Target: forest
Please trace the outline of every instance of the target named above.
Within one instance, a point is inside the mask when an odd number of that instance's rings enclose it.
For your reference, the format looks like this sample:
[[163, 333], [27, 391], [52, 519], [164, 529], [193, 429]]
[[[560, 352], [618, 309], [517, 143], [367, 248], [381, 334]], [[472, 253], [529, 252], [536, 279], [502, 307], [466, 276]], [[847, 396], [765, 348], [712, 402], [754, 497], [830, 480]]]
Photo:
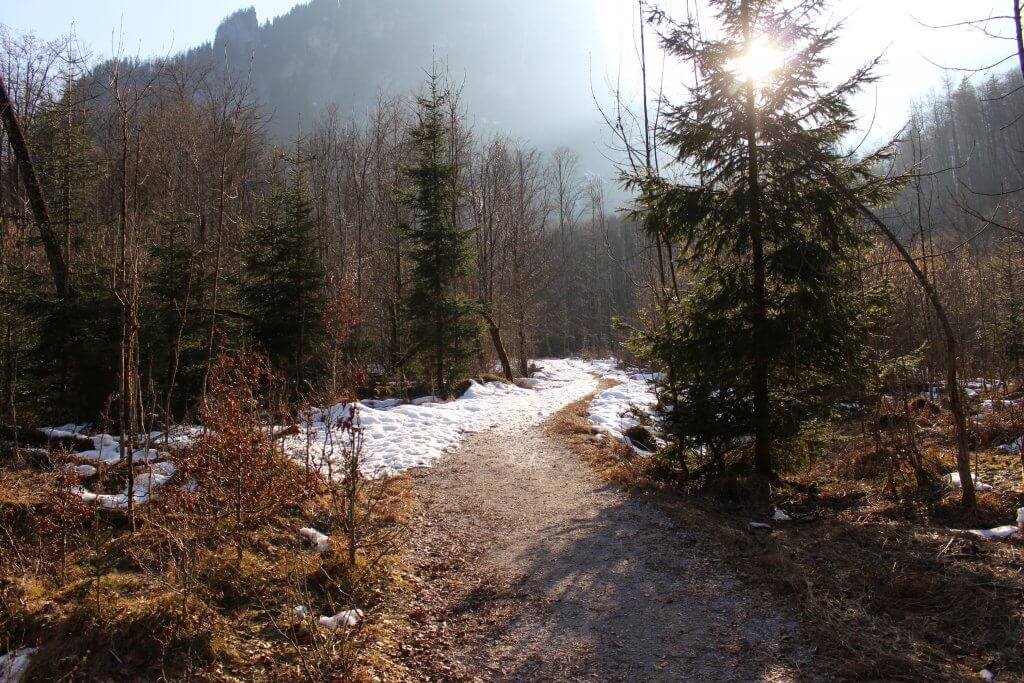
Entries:
[[[1021, 2], [947, 26], [921, 25], [938, 36], [959, 26], [1008, 43], [1007, 58], [982, 69], [947, 67], [928, 96], [908, 102], [905, 126], [873, 146], [854, 98], [881, 80], [879, 55], [837, 80], [824, 76], [834, 50], [849, 41], [828, 0], [706, 0], [677, 13], [645, 0], [633, 4], [640, 97], [594, 95], [594, 115], [609, 132], [615, 178], [592, 172], [593, 151], [571, 136], [555, 147], [499, 131], [472, 108], [514, 93], [489, 81], [481, 92], [436, 55], [399, 94], [373, 89], [401, 67], [368, 59], [371, 41], [343, 21], [368, 21], [365, 7], [315, 0], [260, 27], [253, 8], [229, 15], [212, 43], [164, 57], [94, 56], [74, 34], [54, 41], [0, 28], [0, 683], [36, 680], [1023, 680], [1021, 540], [1024, 533], [1024, 232], [1019, 203], [1024, 187], [1024, 45]], [[360, 115], [317, 95], [346, 58], [355, 65]], [[395, 26], [438, 21], [396, 2], [385, 22]], [[318, 60], [327, 25], [366, 52], [357, 58], [334, 45]], [[655, 58], [682, 65], [683, 84], [656, 86]]]

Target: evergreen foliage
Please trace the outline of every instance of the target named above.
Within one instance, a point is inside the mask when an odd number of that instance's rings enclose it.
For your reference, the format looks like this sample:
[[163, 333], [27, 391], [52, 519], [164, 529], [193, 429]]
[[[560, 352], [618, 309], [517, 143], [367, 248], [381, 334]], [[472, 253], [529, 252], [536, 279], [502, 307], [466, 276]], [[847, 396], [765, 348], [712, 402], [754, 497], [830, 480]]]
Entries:
[[[668, 426], [681, 446], [720, 452], [753, 436], [755, 468], [762, 476], [773, 473], [772, 443], [795, 436], [804, 422], [827, 411], [826, 399], [865, 373], [866, 340], [880, 310], [877, 292], [857, 286], [858, 258], [866, 244], [854, 211], [837, 186], [845, 186], [867, 205], [885, 202], [897, 188], [873, 176], [873, 169], [891, 153], [888, 148], [858, 160], [840, 148], [856, 123], [847, 99], [874, 79], [872, 62], [833, 88], [820, 81], [826, 51], [837, 41], [837, 29], [816, 27], [825, 2], [804, 2], [793, 12], [776, 0], [711, 0], [722, 31], [707, 39], [693, 24], [674, 24], [659, 13], [652, 18], [669, 25], [662, 42], [669, 53], [694, 64], [700, 76], [685, 103], [668, 107], [662, 139], [672, 150], [680, 171], [678, 178], [635, 173], [626, 183], [642, 192], [638, 213], [650, 232], [683, 245], [681, 264], [693, 283], [683, 294], [666, 297], [656, 325], [633, 340], [637, 351], [668, 369], [660, 390]], [[756, 78], [740, 66], [763, 44], [772, 44], [786, 59], [774, 70]]]
[[275, 366], [283, 369], [294, 384], [301, 387], [310, 377], [307, 372], [309, 359], [322, 334], [323, 292], [323, 269], [316, 247], [313, 216], [306, 175], [297, 164], [292, 167], [285, 185], [274, 184], [261, 221], [254, 222], [249, 231], [244, 262], [245, 280], [242, 291], [253, 337], [268, 354]]
[[1020, 267], [1024, 253], [1024, 241], [1018, 235], [1011, 235], [1002, 238], [996, 245], [996, 254], [994, 278], [995, 284], [995, 307], [997, 316], [994, 333], [996, 344], [1006, 364], [1016, 376], [1020, 376], [1022, 364], [1024, 360], [1024, 300], [1019, 290], [1020, 281], [1022, 277]]
[[172, 391], [173, 405], [162, 406], [176, 416], [183, 415], [188, 406], [188, 398], [199, 394], [205, 367], [208, 317], [201, 314], [202, 305], [207, 299], [209, 283], [201, 267], [202, 251], [186, 223], [174, 223], [164, 226], [159, 238], [150, 249], [151, 269], [146, 275], [146, 304], [143, 308], [144, 321], [141, 327], [142, 346], [152, 360], [152, 371], [157, 385]]
[[89, 250], [103, 232], [104, 225], [95, 218], [94, 198], [104, 179], [104, 166], [86, 130], [87, 122], [80, 89], [64, 87], [56, 98], [42, 103], [32, 135], [39, 175], [66, 262], [78, 294], [73, 300], [52, 300], [50, 283], [26, 273], [22, 274], [21, 304], [26, 315], [36, 321], [33, 352], [27, 360], [26, 371], [50, 393], [47, 399], [56, 417], [92, 418], [103, 408], [116, 388], [117, 346], [112, 340], [120, 326], [120, 311], [110, 286], [111, 272], [107, 264], [96, 262]]
[[460, 291], [461, 280], [468, 274], [472, 261], [471, 241], [474, 231], [460, 228], [455, 219], [458, 198], [450, 156], [450, 139], [453, 133], [447, 118], [451, 92], [436, 68], [429, 75], [426, 93], [418, 99], [417, 124], [411, 133], [416, 161], [405, 172], [413, 187], [406, 199], [413, 212], [413, 220], [403, 228], [409, 244], [408, 255], [412, 263], [411, 284], [406, 302], [414, 339], [420, 340], [437, 391], [444, 396], [451, 390], [465, 362], [472, 354], [481, 328], [475, 320], [477, 305]]

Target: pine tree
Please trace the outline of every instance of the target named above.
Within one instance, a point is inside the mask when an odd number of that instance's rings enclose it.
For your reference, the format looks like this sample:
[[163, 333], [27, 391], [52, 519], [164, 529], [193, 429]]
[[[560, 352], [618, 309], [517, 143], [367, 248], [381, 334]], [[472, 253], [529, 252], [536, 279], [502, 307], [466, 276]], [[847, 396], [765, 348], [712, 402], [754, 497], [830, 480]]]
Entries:
[[411, 286], [406, 301], [414, 339], [421, 340], [436, 391], [443, 395], [449, 391], [466, 359], [473, 353], [473, 344], [480, 334], [479, 326], [475, 321], [477, 306], [459, 291], [461, 281], [469, 272], [472, 260], [471, 243], [473, 231], [461, 229], [455, 221], [458, 191], [449, 154], [450, 138], [454, 133], [447, 118], [450, 92], [435, 68], [429, 75], [426, 94], [418, 98], [417, 124], [411, 133], [416, 163], [404, 171], [414, 187], [406, 200], [413, 212], [413, 220], [403, 228], [409, 244], [409, 256], [412, 262]]
[[151, 267], [144, 277], [147, 283], [141, 344], [152, 353], [154, 380], [161, 389], [161, 407], [171, 419], [184, 413], [188, 398], [200, 394], [205, 362], [206, 321], [199, 310], [208, 293], [209, 284], [200, 267], [201, 248], [187, 222], [169, 220], [150, 249]]
[[119, 314], [109, 286], [110, 272], [106, 265], [94, 258], [78, 258], [99, 240], [102, 228], [92, 216], [95, 209], [94, 195], [103, 180], [103, 166], [88, 134], [84, 95], [73, 83], [70, 70], [65, 86], [55, 98], [42, 103], [33, 128], [31, 142], [39, 176], [66, 267], [67, 280], [76, 290], [76, 296], [50, 301], [45, 292], [46, 287], [36, 288], [37, 296], [26, 300], [27, 313], [37, 326], [38, 336], [29, 371], [43, 386], [54, 386], [57, 411], [64, 415], [91, 417], [101, 408], [115, 387], [111, 382], [117, 364], [116, 351], [109, 343], [109, 330], [118, 324]]
[[994, 301], [998, 318], [995, 324], [995, 335], [1007, 367], [1015, 377], [1019, 377], [1024, 356], [1024, 330], [1021, 323], [1024, 318], [1024, 301], [1020, 289], [1021, 272], [1020, 271], [1021, 257], [1024, 252], [1024, 243], [1019, 236], [1011, 235], [998, 240], [994, 246], [994, 279], [996, 287]]
[[256, 222], [249, 231], [244, 266], [246, 276], [242, 294], [250, 318], [253, 337], [268, 354], [275, 365], [284, 369], [295, 385], [302, 388], [307, 378], [307, 363], [322, 334], [323, 302], [323, 271], [314, 240], [314, 222], [306, 175], [296, 164], [291, 170], [286, 184], [273, 186], [262, 220]]
[[858, 228], [856, 210], [839, 189], [843, 187], [868, 206], [886, 200], [896, 188], [872, 176], [872, 169], [890, 153], [887, 148], [860, 160], [843, 152], [841, 145], [856, 123], [847, 99], [872, 80], [872, 62], [832, 88], [818, 76], [837, 37], [837, 27], [818, 28], [825, 0], [803, 1], [795, 11], [774, 0], [710, 0], [720, 28], [709, 38], [694, 24], [673, 23], [661, 12], [651, 18], [668, 26], [662, 35], [666, 52], [692, 63], [698, 77], [685, 102], [667, 109], [662, 141], [672, 148], [679, 172], [673, 179], [642, 172], [626, 178], [627, 184], [641, 192], [637, 214], [655, 237], [682, 244], [681, 266], [694, 277], [687, 293], [671, 299], [657, 326], [634, 341], [638, 349], [673, 370], [660, 387], [668, 425], [683, 447], [705, 447], [713, 453], [741, 443], [752, 434], [755, 471], [762, 476], [774, 476], [773, 444], [797, 434], [807, 420], [824, 412], [826, 398], [862, 373], [865, 344], [877, 308], [870, 291], [855, 286], [858, 256], [867, 241]]

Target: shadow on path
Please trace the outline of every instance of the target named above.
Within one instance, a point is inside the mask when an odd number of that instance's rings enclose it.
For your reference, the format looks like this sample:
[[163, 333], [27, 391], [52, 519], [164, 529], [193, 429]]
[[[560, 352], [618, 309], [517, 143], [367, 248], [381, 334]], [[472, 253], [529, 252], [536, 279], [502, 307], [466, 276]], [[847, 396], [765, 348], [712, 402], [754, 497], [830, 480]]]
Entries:
[[[421, 588], [417, 598], [435, 618], [454, 672], [451, 679], [527, 681], [556, 680], [607, 681], [776, 681], [805, 679], [806, 649], [799, 646], [798, 629], [767, 596], [744, 587], [727, 569], [700, 555], [693, 537], [653, 507], [601, 481], [566, 448], [538, 429], [526, 433], [494, 431], [469, 437], [461, 449], [435, 469], [416, 474], [420, 507], [417, 528]], [[462, 558], [445, 569], [446, 552]]]

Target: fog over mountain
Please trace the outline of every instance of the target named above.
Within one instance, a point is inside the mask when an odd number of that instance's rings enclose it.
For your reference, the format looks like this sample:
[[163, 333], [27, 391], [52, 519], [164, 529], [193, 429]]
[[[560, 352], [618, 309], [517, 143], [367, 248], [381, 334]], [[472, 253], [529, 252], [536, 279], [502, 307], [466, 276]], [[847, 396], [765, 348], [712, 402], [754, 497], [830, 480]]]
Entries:
[[212, 42], [189, 51], [186, 58], [226, 63], [238, 74], [250, 73], [257, 96], [271, 114], [270, 132], [281, 139], [292, 139], [333, 103], [343, 115], [358, 117], [370, 109], [380, 96], [409, 96], [419, 88], [433, 59], [446, 63], [454, 81], [464, 83], [463, 102], [479, 136], [502, 133], [525, 139], [546, 152], [565, 145], [580, 153], [580, 170], [610, 178], [615, 170], [606, 157], [608, 137], [593, 98], [611, 99], [604, 72], [591, 69], [591, 56], [601, 45], [600, 25], [590, 0], [504, 0], [483, 3], [476, 0], [314, 0], [262, 25], [253, 7], [239, 10], [221, 23]]

